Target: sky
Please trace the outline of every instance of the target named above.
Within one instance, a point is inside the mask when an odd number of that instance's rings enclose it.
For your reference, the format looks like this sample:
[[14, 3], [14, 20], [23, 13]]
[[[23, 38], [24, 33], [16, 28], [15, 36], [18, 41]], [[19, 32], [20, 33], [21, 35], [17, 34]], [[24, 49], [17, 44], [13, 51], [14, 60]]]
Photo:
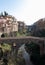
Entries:
[[22, 21], [24, 21], [26, 25], [31, 25], [35, 22], [42, 18], [45, 18], [45, 0], [0, 0], [0, 13], [5, 11], [11, 15], [15, 16], [16, 19]]

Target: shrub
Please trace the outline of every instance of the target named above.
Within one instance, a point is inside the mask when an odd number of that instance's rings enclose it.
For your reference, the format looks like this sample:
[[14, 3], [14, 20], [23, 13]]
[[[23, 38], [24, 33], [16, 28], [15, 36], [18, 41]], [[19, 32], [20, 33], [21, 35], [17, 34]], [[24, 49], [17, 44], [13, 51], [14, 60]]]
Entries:
[[40, 62], [40, 49], [38, 45], [33, 42], [30, 43], [28, 44], [29, 43], [25, 44], [25, 48], [26, 50], [30, 55], [30, 60], [34, 63], [32, 64], [39, 65], [40, 64], [39, 60]]

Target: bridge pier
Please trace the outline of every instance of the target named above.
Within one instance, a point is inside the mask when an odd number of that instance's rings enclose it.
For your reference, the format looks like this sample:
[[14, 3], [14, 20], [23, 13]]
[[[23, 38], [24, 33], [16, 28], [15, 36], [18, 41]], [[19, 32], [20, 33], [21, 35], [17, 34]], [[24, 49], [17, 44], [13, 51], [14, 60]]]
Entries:
[[44, 55], [45, 53], [45, 40], [44, 42]]
[[44, 43], [42, 44], [40, 44], [40, 55], [43, 55], [44, 53]]
[[41, 44], [40, 47], [40, 55], [43, 55], [42, 46]]
[[40, 46], [40, 55], [43, 55], [44, 53], [44, 40], [39, 40], [38, 43]]

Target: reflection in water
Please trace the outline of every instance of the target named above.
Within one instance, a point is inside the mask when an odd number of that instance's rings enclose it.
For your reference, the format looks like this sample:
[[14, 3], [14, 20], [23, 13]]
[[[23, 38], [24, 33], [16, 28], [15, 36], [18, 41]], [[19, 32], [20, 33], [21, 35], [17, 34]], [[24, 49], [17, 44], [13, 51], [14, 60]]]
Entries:
[[22, 51], [23, 58], [25, 59], [26, 65], [33, 65], [30, 60], [30, 56], [29, 55], [26, 51], [24, 47], [26, 45], [23, 45], [18, 49]]

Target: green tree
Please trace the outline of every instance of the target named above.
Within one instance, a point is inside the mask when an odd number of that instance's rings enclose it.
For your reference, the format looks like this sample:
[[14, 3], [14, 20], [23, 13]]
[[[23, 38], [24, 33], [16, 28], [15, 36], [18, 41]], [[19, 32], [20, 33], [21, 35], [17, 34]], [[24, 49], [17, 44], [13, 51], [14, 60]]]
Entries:
[[26, 43], [25, 45], [25, 48], [28, 53], [30, 54], [30, 58], [33, 63], [33, 64], [38, 65], [40, 64], [39, 60], [40, 62], [40, 47], [36, 44], [33, 42], [29, 43], [30, 44]]
[[33, 34], [31, 35], [38, 37], [45, 37], [45, 29], [40, 29], [33, 31]]
[[7, 16], [9, 14], [5, 11], [4, 10], [4, 15]]
[[33, 42], [29, 43], [30, 44], [26, 43], [25, 45], [25, 47], [26, 51], [30, 54], [31, 52], [32, 54], [35, 53], [40, 53], [40, 49], [39, 51], [40, 47], [39, 49], [39, 45], [38, 45]]
[[3, 15], [4, 17], [3, 12], [1, 12], [0, 15], [1, 16], [3, 17]]

